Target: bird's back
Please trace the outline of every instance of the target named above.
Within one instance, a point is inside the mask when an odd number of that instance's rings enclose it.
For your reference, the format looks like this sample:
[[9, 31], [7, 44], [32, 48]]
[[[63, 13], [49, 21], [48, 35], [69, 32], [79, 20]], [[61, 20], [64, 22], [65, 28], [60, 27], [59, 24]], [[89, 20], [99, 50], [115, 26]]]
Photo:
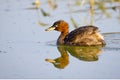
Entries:
[[79, 28], [78, 28], [72, 31], [68, 34], [64, 40], [64, 43], [68, 45], [97, 45], [102, 44], [100, 42], [102, 41], [99, 41], [100, 38], [98, 34], [98, 28], [94, 26], [84, 26]]

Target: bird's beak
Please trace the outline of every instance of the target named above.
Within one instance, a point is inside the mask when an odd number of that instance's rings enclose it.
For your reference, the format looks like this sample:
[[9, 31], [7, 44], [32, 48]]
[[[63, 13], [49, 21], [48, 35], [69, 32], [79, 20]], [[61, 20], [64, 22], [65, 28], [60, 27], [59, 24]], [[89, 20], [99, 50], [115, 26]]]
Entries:
[[53, 26], [51, 27], [50, 27], [44, 30], [46, 31], [50, 31], [55, 30], [55, 27]]

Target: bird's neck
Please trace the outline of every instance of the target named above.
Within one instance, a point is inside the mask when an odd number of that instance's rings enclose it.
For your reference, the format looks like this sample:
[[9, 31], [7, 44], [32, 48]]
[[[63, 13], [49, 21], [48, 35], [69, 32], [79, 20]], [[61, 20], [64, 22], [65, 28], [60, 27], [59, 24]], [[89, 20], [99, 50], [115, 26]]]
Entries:
[[57, 44], [61, 45], [64, 44], [64, 40], [66, 36], [68, 33], [68, 31], [64, 31], [63, 33], [62, 31], [57, 41]]

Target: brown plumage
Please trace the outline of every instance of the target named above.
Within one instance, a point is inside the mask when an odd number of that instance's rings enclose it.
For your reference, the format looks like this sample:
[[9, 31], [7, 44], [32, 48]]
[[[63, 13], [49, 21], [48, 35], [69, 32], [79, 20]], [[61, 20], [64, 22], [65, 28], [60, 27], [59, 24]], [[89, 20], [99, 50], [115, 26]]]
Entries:
[[57, 41], [58, 46], [59, 45], [61, 44], [70, 45], [85, 46], [89, 45], [87, 46], [98, 45], [105, 45], [105, 42], [102, 35], [99, 33], [98, 29], [99, 28], [91, 25], [87, 26], [83, 26], [74, 30], [69, 33], [69, 32], [68, 28], [69, 30], [68, 23], [62, 20], [58, 20], [60, 21], [56, 21], [52, 26], [53, 27], [48, 27], [50, 28], [46, 29], [46, 31], [55, 30], [61, 32], [61, 33]]

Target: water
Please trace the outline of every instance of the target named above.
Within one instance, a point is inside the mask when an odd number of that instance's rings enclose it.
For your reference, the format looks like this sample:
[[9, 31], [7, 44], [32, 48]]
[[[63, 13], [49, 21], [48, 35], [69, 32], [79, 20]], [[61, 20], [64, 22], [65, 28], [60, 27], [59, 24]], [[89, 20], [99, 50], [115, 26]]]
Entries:
[[[0, 3], [0, 35], [0, 78], [8, 79], [15, 78], [45, 78], [43, 79], [53, 78], [57, 79], [58, 78], [72, 78], [70, 79], [76, 78], [74, 79], [81, 78], [120, 78], [120, 71], [119, 69], [120, 65], [119, 60], [120, 62], [120, 25], [117, 19], [115, 18], [105, 19], [95, 22], [95, 25], [99, 26], [101, 33], [104, 33], [105, 40], [107, 44], [105, 47], [88, 47], [90, 48], [82, 47], [56, 46], [56, 40], [59, 35], [59, 33], [54, 31], [52, 32], [45, 32], [44, 30], [51, 25], [55, 21], [59, 19], [61, 19], [65, 20], [69, 22], [69, 16], [65, 14], [66, 15], [57, 15], [55, 14], [62, 11], [57, 10], [59, 11], [52, 12], [52, 15], [55, 15], [55, 17], [51, 16], [50, 18], [48, 17], [42, 17], [42, 15], [39, 10], [37, 11], [35, 10], [33, 5], [32, 4], [33, 0], [27, 0], [23, 1], [19, 0], [1, 0]], [[43, 1], [41, 5], [42, 8], [46, 8], [48, 7], [45, 1]], [[45, 23], [46, 24], [50, 24], [47, 26], [40, 26], [39, 23], [40, 21]], [[65, 11], [67, 11], [63, 9], [64, 5], [58, 8], [61, 10]], [[70, 30], [73, 30], [72, 24], [70, 24]], [[116, 15], [116, 14], [117, 13], [113, 12], [112, 13]], [[52, 63], [50, 63], [50, 59]], [[90, 53], [89, 55], [87, 54]]]

